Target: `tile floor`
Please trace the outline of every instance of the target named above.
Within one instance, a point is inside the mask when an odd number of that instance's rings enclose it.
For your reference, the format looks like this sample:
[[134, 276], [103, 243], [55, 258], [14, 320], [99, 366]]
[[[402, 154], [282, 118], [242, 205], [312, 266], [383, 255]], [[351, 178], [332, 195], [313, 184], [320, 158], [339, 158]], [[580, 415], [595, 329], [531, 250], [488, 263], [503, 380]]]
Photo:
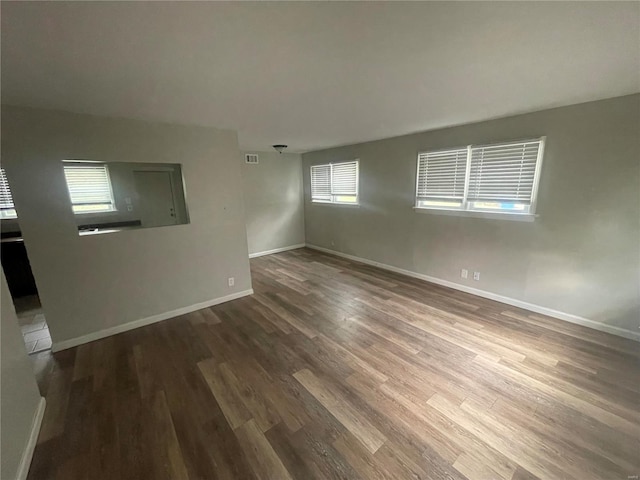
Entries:
[[14, 299], [14, 303], [27, 350], [29, 354], [40, 352], [51, 348], [52, 343], [47, 323], [38, 298], [37, 296], [31, 296]]

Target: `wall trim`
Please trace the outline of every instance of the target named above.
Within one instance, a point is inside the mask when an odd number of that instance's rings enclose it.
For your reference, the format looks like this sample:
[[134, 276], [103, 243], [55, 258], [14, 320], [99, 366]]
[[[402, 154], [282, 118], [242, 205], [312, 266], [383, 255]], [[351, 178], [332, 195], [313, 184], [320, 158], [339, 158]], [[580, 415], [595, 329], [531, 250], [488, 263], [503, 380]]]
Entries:
[[253, 258], [282, 252], [301, 248], [305, 248], [305, 243], [300, 243], [302, 244], [297, 244], [289, 246], [274, 249], [255, 253], [249, 254], [249, 258]]
[[347, 254], [326, 248], [306, 243], [306, 247], [323, 252], [380, 268], [386, 270], [405, 275], [439, 285], [462, 291], [468, 293], [548, 316], [558, 319], [640, 342], [640, 333], [614, 326], [608, 325], [586, 318], [508, 297], [449, 281], [407, 270], [353, 255]]
[[70, 348], [124, 332], [182, 315], [198, 310], [223, 303], [253, 294], [253, 289], [249, 289], [222, 297], [195, 304], [137, 320], [94, 332], [67, 340], [52, 343], [52, 351], [56, 352]]
[[44, 397], [41, 397], [33, 417], [32, 424], [28, 440], [19, 465], [16, 477], [16, 480], [26, 480], [29, 470], [37, 442], [43, 419], [46, 406], [46, 401]]

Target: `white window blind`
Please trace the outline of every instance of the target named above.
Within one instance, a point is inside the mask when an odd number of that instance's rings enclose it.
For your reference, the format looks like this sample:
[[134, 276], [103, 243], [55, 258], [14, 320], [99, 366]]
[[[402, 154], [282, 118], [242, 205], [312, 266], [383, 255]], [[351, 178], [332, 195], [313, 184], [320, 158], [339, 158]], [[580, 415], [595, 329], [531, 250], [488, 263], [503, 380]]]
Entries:
[[417, 190], [417, 200], [418, 206], [439, 205], [460, 206], [463, 202], [465, 190], [465, 182], [468, 148], [443, 151], [422, 153], [418, 157]]
[[331, 201], [331, 165], [320, 165], [311, 167], [311, 180], [312, 200], [317, 201]]
[[530, 203], [532, 198], [540, 141], [505, 145], [472, 147], [468, 197], [468, 201], [508, 201]]
[[518, 214], [532, 214], [535, 210], [536, 196], [545, 138], [531, 140], [477, 146], [471, 145], [465, 149], [420, 153], [418, 159], [416, 198], [416, 208], [450, 209], [507, 213]]
[[312, 201], [317, 202], [333, 203], [354, 204], [358, 204], [358, 187], [359, 161], [353, 161], [333, 164], [317, 165], [311, 167], [311, 181]]
[[114, 211], [115, 209], [110, 179], [107, 166], [103, 164], [87, 164], [85, 165], [73, 164], [64, 166], [64, 172], [74, 213], [92, 213], [110, 211]]
[[17, 215], [13, 201], [12, 196], [7, 178], [5, 172], [4, 168], [0, 168], [0, 218], [17, 218]]

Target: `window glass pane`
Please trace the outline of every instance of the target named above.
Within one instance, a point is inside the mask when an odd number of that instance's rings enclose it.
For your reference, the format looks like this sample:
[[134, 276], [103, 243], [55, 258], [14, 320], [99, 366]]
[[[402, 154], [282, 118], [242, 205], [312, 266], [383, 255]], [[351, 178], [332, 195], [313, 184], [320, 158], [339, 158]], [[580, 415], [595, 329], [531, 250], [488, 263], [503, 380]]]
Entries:
[[75, 213], [92, 213], [113, 211], [114, 209], [112, 204], [89, 204], [85, 205], [73, 205], [72, 208]]
[[470, 202], [469, 208], [475, 210], [498, 211], [502, 211], [516, 213], [528, 213], [530, 209], [530, 205], [525, 204], [521, 203], [505, 202], [498, 202], [478, 201]]
[[334, 196], [335, 202], [338, 203], [357, 203], [357, 198], [355, 195], [351, 196], [337, 195], [338, 196]]
[[450, 201], [444, 200], [423, 200], [419, 199], [417, 202], [418, 207], [428, 208], [429, 207], [433, 208], [454, 209], [459, 209], [462, 205], [462, 201], [448, 200]]
[[0, 211], [0, 218], [8, 218], [6, 219], [13, 218], [17, 218], [17, 213], [15, 209], [3, 209], [1, 210]]

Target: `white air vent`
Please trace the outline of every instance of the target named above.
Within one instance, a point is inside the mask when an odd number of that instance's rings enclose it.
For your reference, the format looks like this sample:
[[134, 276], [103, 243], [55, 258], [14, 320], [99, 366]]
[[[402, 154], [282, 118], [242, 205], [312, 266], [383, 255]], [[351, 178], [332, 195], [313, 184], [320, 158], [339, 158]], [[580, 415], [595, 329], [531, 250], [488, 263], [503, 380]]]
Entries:
[[257, 154], [246, 154], [245, 157], [245, 162], [249, 164], [257, 164], [259, 163], [259, 159]]

